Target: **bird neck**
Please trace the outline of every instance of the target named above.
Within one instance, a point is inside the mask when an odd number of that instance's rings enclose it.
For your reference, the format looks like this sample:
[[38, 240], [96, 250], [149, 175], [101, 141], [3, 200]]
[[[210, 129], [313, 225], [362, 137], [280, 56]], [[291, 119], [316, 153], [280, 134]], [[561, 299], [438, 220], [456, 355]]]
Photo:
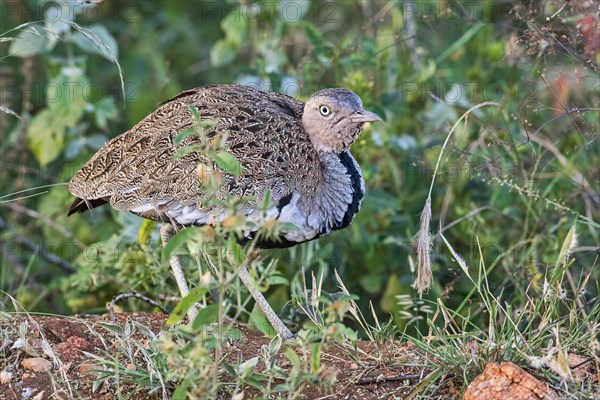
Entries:
[[319, 157], [329, 158], [329, 155], [334, 155], [340, 154], [348, 150], [347, 145], [338, 140], [329, 140], [324, 137], [320, 137], [317, 139], [313, 139], [311, 136], [311, 140], [313, 145], [319, 154]]
[[313, 146], [319, 154], [325, 157], [329, 154], [333, 154], [334, 155], [349, 151], [350, 147], [362, 129], [359, 127], [355, 127], [348, 129], [335, 130], [332, 128], [324, 129], [314, 121], [310, 121], [305, 113], [302, 120], [303, 126]]
[[320, 180], [311, 199], [309, 222], [314, 226], [319, 226], [322, 235], [334, 230], [344, 228], [348, 226], [360, 208], [360, 204], [364, 195], [364, 183], [360, 168], [348, 150], [340, 153], [322, 151], [318, 153], [321, 166]]

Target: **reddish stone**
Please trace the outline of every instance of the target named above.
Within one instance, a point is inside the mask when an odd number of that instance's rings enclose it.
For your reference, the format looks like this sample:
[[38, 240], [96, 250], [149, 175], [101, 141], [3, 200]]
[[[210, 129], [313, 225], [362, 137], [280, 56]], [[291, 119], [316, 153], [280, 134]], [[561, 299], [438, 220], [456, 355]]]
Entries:
[[500, 364], [491, 363], [486, 366], [482, 374], [477, 377], [468, 387], [463, 398], [465, 400], [495, 400], [500, 399], [523, 400], [558, 400], [557, 395], [550, 388], [516, 365], [509, 362], [504, 362]]
[[86, 340], [78, 336], [70, 336], [63, 342], [58, 344], [56, 347], [60, 354], [62, 362], [67, 362], [83, 358], [85, 357], [83, 352], [89, 352], [93, 349], [93, 345]]

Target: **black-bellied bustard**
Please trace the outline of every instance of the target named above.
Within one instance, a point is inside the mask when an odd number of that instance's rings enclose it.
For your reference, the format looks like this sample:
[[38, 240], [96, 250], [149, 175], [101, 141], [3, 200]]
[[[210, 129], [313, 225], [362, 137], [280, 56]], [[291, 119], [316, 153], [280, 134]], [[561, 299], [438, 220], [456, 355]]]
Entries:
[[[360, 97], [348, 89], [324, 89], [313, 94], [305, 104], [285, 95], [262, 91], [243, 85], [216, 85], [186, 91], [166, 102], [131, 129], [108, 142], [75, 175], [69, 183], [69, 190], [76, 198], [69, 210], [69, 215], [108, 203], [117, 210], [129, 211], [142, 217], [162, 221], [161, 236], [165, 244], [178, 228], [212, 224], [227, 217], [227, 210], [204, 206], [205, 195], [197, 170], [199, 164], [210, 162], [203, 154], [191, 152], [182, 157], [173, 157], [181, 147], [193, 145], [198, 136], [189, 136], [179, 143], [175, 140], [180, 133], [193, 126], [198, 115], [203, 119], [214, 119], [219, 121], [207, 131], [208, 137], [226, 132], [227, 138], [224, 150], [234, 156], [242, 167], [239, 175], [222, 172], [221, 194], [260, 198], [269, 193], [270, 204], [266, 216], [297, 226], [275, 239], [257, 242], [256, 247], [287, 247], [317, 238], [335, 230], [347, 227], [359, 210], [365, 191], [361, 169], [348, 150], [366, 123], [381, 120], [378, 115], [364, 110]], [[258, 290], [250, 284], [247, 268], [242, 267], [239, 274], [260, 307], [279, 335], [288, 339], [293, 335], [281, 321]], [[170, 261], [181, 295], [186, 296], [189, 290], [177, 256], [172, 256]], [[265, 212], [262, 204], [254, 207], [250, 202], [236, 212], [249, 220], [258, 221]], [[251, 230], [243, 232], [242, 241], [252, 240], [255, 232]], [[198, 311], [193, 307], [187, 315], [192, 319]]]

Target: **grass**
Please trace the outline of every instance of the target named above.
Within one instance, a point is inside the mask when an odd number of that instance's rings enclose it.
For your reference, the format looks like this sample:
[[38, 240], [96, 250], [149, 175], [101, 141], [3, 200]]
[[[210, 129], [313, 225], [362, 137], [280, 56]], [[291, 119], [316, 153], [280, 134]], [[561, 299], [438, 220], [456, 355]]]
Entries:
[[[592, 382], [574, 379], [569, 360], [569, 354], [583, 355], [587, 362], [598, 363], [598, 333], [600, 317], [600, 306], [595, 298], [589, 299], [586, 305], [581, 303], [590, 274], [571, 292], [566, 289], [567, 280], [560, 278], [554, 282], [554, 290], [547, 290], [543, 293], [536, 293], [536, 289], [529, 287], [527, 293], [527, 301], [520, 307], [510, 303], [504, 294], [496, 294], [491, 291], [487, 275], [489, 269], [482, 256], [476, 278], [471, 277], [467, 266], [460, 255], [456, 253], [444, 237], [444, 242], [473, 286], [472, 296], [465, 298], [465, 303], [476, 300], [481, 306], [474, 314], [484, 314], [487, 321], [486, 330], [473, 323], [478, 315], [470, 315], [466, 317], [457, 310], [451, 310], [438, 299], [436, 310], [429, 322], [430, 330], [428, 337], [415, 338], [415, 343], [432, 357], [437, 367], [459, 378], [466, 384], [472, 381], [483, 369], [487, 363], [510, 360], [528, 369], [559, 392], [561, 398], [591, 398], [598, 388]], [[442, 320], [442, 326], [434, 324], [438, 318]], [[567, 240], [564, 245], [570, 246]]]
[[[186, 257], [189, 276], [201, 283], [175, 307], [165, 329], [158, 334], [134, 321], [123, 326], [103, 324], [102, 328], [111, 332], [112, 340], [92, 326], [88, 327], [104, 344], [105, 349], [98, 354], [86, 353], [97, 377], [92, 390], [109, 387], [122, 399], [138, 392], [168, 398], [242, 396], [244, 388], [253, 387], [264, 399], [273, 395], [291, 399], [297, 398], [311, 385], [325, 392], [332, 390], [336, 375], [322, 366], [321, 356], [328, 348], [335, 347], [363, 367], [372, 362], [384, 368], [417, 367], [428, 372], [409, 394], [408, 398], [444, 398], [439, 392], [451, 379], [463, 390], [491, 362], [512, 361], [522, 366], [556, 390], [562, 398], [594, 398], [599, 383], [574, 371], [577, 363], [598, 366], [600, 303], [589, 292], [590, 285], [597, 284], [596, 259], [585, 274], [573, 275], [579, 232], [586, 227], [598, 228], [596, 223], [543, 194], [501, 179], [495, 181], [515, 191], [527, 206], [528, 214], [536, 214], [531, 203], [541, 201], [577, 216], [552, 258], [556, 261], [542, 269], [534, 264], [534, 280], [510, 292], [502, 285], [494, 287], [489, 278], [512, 253], [511, 247], [489, 263], [477, 238], [478, 263], [470, 266], [441, 230], [434, 236], [430, 235], [431, 195], [440, 162], [450, 137], [462, 120], [483, 103], [468, 110], [452, 127], [439, 154], [422, 216], [418, 240], [418, 270], [431, 278], [430, 250], [435, 239], [441, 240], [449, 257], [469, 284], [468, 293], [457, 307], [451, 309], [442, 298], [422, 301], [399, 295], [397, 303], [415, 307], [404, 311], [408, 321], [402, 332], [392, 321], [381, 323], [372, 303], [367, 318], [335, 269], [338, 293], [327, 293], [323, 290], [325, 269], [317, 275], [301, 270], [301, 286], [293, 286], [292, 302], [284, 308], [284, 319], [300, 329], [293, 341], [284, 343], [277, 337], [258, 349], [255, 356], [246, 360], [226, 358], [224, 348], [234, 346], [245, 339], [232, 321], [242, 319], [267, 335], [273, 335], [268, 323], [256, 307], [248, 314], [249, 297], [238, 281], [236, 272], [241, 262], [248, 265], [258, 286], [266, 290], [272, 284], [288, 284], [287, 280], [277, 273], [277, 261], [271, 255], [256, 257], [251, 246], [242, 248], [229, 238], [243, 227], [244, 221], [227, 220], [213, 228], [182, 231], [159, 254], [163, 264], [176, 251]], [[42, 330], [24, 321], [17, 330], [2, 327], [3, 343], [25, 343], [12, 352], [4, 347], [3, 370], [16, 363], [15, 354], [32, 351], [27, 339], [30, 329], [36, 329], [43, 338]], [[385, 351], [399, 339], [416, 344], [424, 364], [399, 363]], [[149, 246], [154, 223], [146, 223], [139, 228], [140, 247], [121, 257], [122, 266], [127, 266], [131, 257], [154, 258]], [[197, 320], [184, 324], [180, 322], [193, 302], [200, 302], [205, 306]], [[374, 350], [368, 354], [358, 348], [359, 337], [372, 344]], [[424, 324], [428, 335], [406, 333], [412, 326]], [[310, 264], [311, 252], [304, 252], [300, 264]], [[287, 368], [282, 368], [276, 354], [283, 354]], [[274, 234], [279, 228], [273, 224], [264, 235]], [[228, 201], [225, 206], [237, 208], [239, 201]], [[520, 261], [530, 260], [531, 253], [524, 253]], [[578, 355], [576, 364], [569, 360], [571, 355]], [[26, 272], [21, 281], [22, 287], [27, 277]], [[11, 299], [16, 310], [16, 300]]]
[[[507, 293], [493, 291], [488, 277], [499, 263], [487, 264], [479, 246], [480, 261], [476, 267], [469, 266], [444, 235], [440, 236], [457, 266], [471, 284], [471, 291], [458, 309], [450, 309], [440, 298], [430, 304], [426, 324], [429, 334], [413, 336], [398, 331], [394, 324], [380, 322], [375, 311], [366, 318], [338, 275], [339, 293], [331, 295], [323, 292], [323, 274], [303, 283], [302, 291], [295, 298], [295, 308], [308, 319], [294, 340], [283, 343], [278, 336], [256, 350], [256, 356], [245, 360], [226, 358], [224, 348], [240, 345], [243, 335], [228, 315], [241, 315], [248, 300], [236, 306], [230, 299], [247, 297], [227, 270], [226, 257], [215, 257], [200, 250], [197, 257], [219, 260], [219, 266], [212, 265], [211, 270], [220, 272], [211, 276], [209, 288], [197, 291], [201, 298], [211, 293], [222, 301], [201, 311], [199, 320], [184, 324], [179, 322], [181, 318], [170, 318], [172, 327], [157, 334], [147, 327], [134, 321], [124, 325], [102, 324], [102, 329], [89, 325], [90, 331], [103, 342], [106, 349], [99, 354], [86, 353], [96, 375], [95, 391], [105, 386], [114, 390], [118, 398], [126, 398], [138, 392], [157, 395], [163, 398], [238, 396], [249, 387], [256, 389], [263, 399], [273, 395], [291, 399], [296, 398], [312, 385], [324, 391], [332, 390], [336, 375], [322, 368], [322, 354], [334, 346], [363, 367], [370, 363], [394, 370], [404, 366], [429, 371], [410, 394], [411, 398], [446, 398], [436, 394], [451, 379], [464, 388], [483, 370], [487, 363], [510, 360], [522, 366], [556, 390], [563, 399], [594, 398], [599, 384], [575, 370], [569, 355], [579, 355], [578, 362], [598, 366], [600, 302], [588, 296], [586, 288], [594, 278], [593, 270], [575, 283], [570, 268], [573, 264], [572, 251], [578, 244], [575, 224], [565, 237], [554, 270], [547, 269], [540, 286], [533, 282], [527, 286], [523, 303], [519, 304]], [[3, 370], [16, 363], [21, 352], [31, 354], [30, 330], [35, 329], [44, 337], [36, 323], [22, 322], [17, 330], [3, 323], [2, 333], [3, 343], [20, 342], [16, 352], [3, 347]], [[399, 339], [415, 343], [424, 364], [399, 363], [386, 352]], [[356, 345], [360, 336], [373, 345], [373, 351], [366, 353]], [[251, 321], [266, 332], [264, 318], [250, 316]], [[361, 328], [353, 329], [347, 325], [348, 319], [353, 319]], [[264, 266], [264, 261], [257, 259], [251, 266]], [[172, 314], [184, 316], [185, 306]], [[277, 354], [282, 354], [286, 367], [281, 367], [282, 361]], [[466, 315], [463, 309], [474, 303]], [[16, 315], [27, 315], [22, 309]], [[10, 314], [4, 313], [3, 318], [8, 320]]]
[[[31, 91], [22, 91], [18, 103], [0, 110], [16, 120], [2, 131], [1, 153], [3, 190], [0, 194], [0, 288], [4, 289], [0, 311], [0, 371], [19, 371], [22, 358], [46, 354], [55, 364], [52, 393], [76, 393], [78, 383], [55, 353], [43, 353], [51, 347], [36, 312], [105, 312], [104, 304], [121, 291], [138, 291], [166, 305], [172, 314], [161, 329], [136, 321], [81, 323], [101, 343], [100, 351], [85, 353], [97, 378], [91, 390], [121, 398], [150, 395], [160, 398], [241, 398], [249, 392], [261, 397], [298, 398], [318, 387], [320, 396], [335, 396], [344, 384], [356, 393], [363, 377], [417, 374], [408, 390], [400, 384], [387, 392], [405, 398], [456, 399], [489, 362], [513, 361], [546, 383], [565, 399], [598, 398], [599, 345], [598, 202], [598, 58], [577, 25], [587, 13], [582, 4], [508, 4], [500, 25], [484, 19], [464, 25], [420, 18], [413, 47], [402, 35], [411, 17], [391, 1], [379, 11], [344, 2], [337, 15], [344, 23], [322, 26], [306, 17], [301, 25], [288, 24], [280, 18], [236, 24], [216, 18], [197, 27], [188, 20], [198, 9], [138, 9], [145, 34], [132, 40], [138, 27], [104, 20], [98, 21], [123, 36], [119, 55], [108, 45], [109, 39], [70, 19], [59, 34], [46, 21], [26, 40], [34, 43], [41, 33], [52, 34], [57, 47], [35, 55], [40, 71], [23, 62], [14, 67], [25, 81], [41, 76], [45, 83], [62, 83], [75, 68], [81, 75], [80, 83], [93, 82], [104, 88], [117, 81], [122, 98], [132, 75], [145, 87], [143, 97], [118, 114], [111, 95], [88, 103], [77, 97], [64, 107], [79, 118], [61, 132], [30, 129], [58, 110], [44, 98], [29, 107]], [[201, 82], [252, 79], [282, 88], [284, 79], [312, 87], [330, 83], [354, 89], [368, 107], [387, 117], [385, 124], [369, 127], [353, 148], [367, 181], [369, 191], [360, 214], [349, 230], [290, 250], [257, 253], [226, 238], [240, 231], [245, 222], [232, 218], [215, 227], [183, 231], [166, 245], [160, 243], [155, 223], [99, 209], [87, 220], [63, 219], [69, 199], [64, 186], [73, 171], [95, 151], [94, 140], [102, 142], [129, 127], [167, 97]], [[241, 265], [247, 265], [254, 281], [297, 334], [294, 342], [277, 339], [236, 275]], [[193, 293], [180, 303], [166, 261], [175, 253], [181, 256]], [[204, 141], [199, 151], [229, 173], [239, 172], [239, 166], [213, 142]], [[484, 90], [456, 101], [438, 88], [450, 85], [458, 90], [488, 86], [501, 88], [502, 96], [487, 102]], [[18, 160], [19, 171], [44, 169], [51, 154], [60, 169], [54, 176], [12, 174], [11, 162]], [[34, 24], [17, 22], [0, 39], [14, 44]], [[185, 311], [196, 301], [205, 306], [196, 321], [184, 322]], [[41, 132], [63, 140], [36, 147], [30, 138]], [[120, 309], [156, 311], [131, 298]], [[207, 186], [218, 188], [219, 176], [202, 171]], [[219, 204], [232, 210], [248, 199], [226, 199]], [[78, 32], [90, 41], [86, 49], [70, 41]], [[199, 125], [181, 134], [176, 141], [205, 132]], [[282, 226], [268, 223], [263, 235], [275, 235]], [[406, 89], [403, 84], [425, 89], [422, 96]], [[35, 243], [52, 244], [51, 252], [41, 252]], [[204, 57], [219, 65], [210, 68], [197, 61]], [[102, 68], [102, 56], [112, 68]], [[15, 57], [2, 57], [10, 66]]]

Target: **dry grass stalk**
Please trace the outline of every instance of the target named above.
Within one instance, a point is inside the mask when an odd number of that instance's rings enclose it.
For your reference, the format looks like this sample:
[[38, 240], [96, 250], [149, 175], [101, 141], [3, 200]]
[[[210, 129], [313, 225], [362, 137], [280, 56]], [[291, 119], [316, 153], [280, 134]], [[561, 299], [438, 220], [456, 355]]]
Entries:
[[429, 195], [428, 197], [421, 215], [420, 224], [420, 228], [415, 238], [417, 246], [417, 264], [418, 266], [417, 277], [413, 285], [417, 290], [420, 295], [431, 286], [432, 278], [431, 259], [430, 255], [431, 245], [431, 238], [429, 230], [429, 227], [431, 219], [431, 198]]
[[431, 197], [433, 188], [442, 157], [451, 136], [461, 122], [472, 112], [482, 107], [489, 106], [496, 106], [501, 107], [500, 103], [492, 102], [483, 102], [472, 107], [463, 114], [455, 123], [448, 134], [444, 142], [437, 160], [430, 187], [429, 193], [421, 215], [419, 230], [415, 238], [417, 249], [417, 259], [418, 263], [417, 276], [413, 286], [421, 296], [431, 285], [432, 279], [432, 275], [430, 251], [432, 246], [429, 225], [431, 221]]

